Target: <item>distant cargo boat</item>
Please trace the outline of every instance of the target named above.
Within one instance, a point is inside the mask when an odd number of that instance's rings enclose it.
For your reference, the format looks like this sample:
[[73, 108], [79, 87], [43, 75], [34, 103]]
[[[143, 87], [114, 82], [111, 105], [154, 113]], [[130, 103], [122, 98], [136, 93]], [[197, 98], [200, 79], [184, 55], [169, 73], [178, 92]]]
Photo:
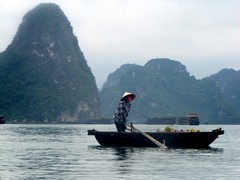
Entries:
[[177, 119], [176, 117], [168, 116], [166, 117], [160, 117], [148, 118], [147, 120], [147, 124], [156, 124], [171, 125], [176, 124]]
[[188, 118], [189, 124], [190, 125], [199, 125], [200, 123], [199, 118], [197, 113], [190, 113], [189, 116], [189, 120]]
[[0, 124], [4, 124], [5, 123], [4, 116], [0, 115]]
[[173, 124], [180, 125], [199, 125], [200, 123], [199, 118], [197, 113], [189, 113], [188, 115], [176, 117], [173, 116], [161, 117], [148, 118], [146, 123], [149, 124], [156, 124], [171, 125], [175, 125]]
[[176, 124], [181, 125], [199, 125], [200, 123], [199, 118], [197, 113], [189, 113], [188, 115], [184, 116], [180, 116], [177, 121]]

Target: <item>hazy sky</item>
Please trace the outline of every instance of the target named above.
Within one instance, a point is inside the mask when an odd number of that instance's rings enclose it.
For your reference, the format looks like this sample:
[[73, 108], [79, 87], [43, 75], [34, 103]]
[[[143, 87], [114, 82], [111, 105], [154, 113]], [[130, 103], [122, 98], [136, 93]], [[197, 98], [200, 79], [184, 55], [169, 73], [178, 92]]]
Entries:
[[0, 0], [0, 52], [3, 52], [11, 42], [25, 14], [39, 4], [45, 2], [50, 2], [58, 4], [69, 20], [77, 37], [81, 49], [96, 79], [99, 89], [106, 80], [108, 75], [114, 71], [122, 65], [127, 63], [143, 65], [149, 60], [155, 58], [168, 58], [179, 61], [186, 66], [187, 70], [198, 79], [214, 74], [224, 68], [232, 68], [236, 70], [240, 70], [240, 0], [46, 0]]

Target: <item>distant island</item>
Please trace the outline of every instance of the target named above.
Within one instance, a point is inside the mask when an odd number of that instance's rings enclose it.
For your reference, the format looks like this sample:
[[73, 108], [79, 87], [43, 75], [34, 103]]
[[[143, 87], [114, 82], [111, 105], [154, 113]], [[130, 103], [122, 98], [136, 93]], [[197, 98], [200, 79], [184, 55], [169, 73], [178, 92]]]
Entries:
[[136, 98], [132, 104], [132, 108], [130, 115], [131, 121], [138, 123], [146, 123], [148, 117], [165, 117], [171, 114], [175, 114], [175, 116], [180, 116], [189, 112], [197, 112], [202, 122], [207, 122], [210, 124], [240, 124], [240, 93], [240, 71], [236, 71], [231, 69], [225, 69], [214, 75], [212, 75], [201, 80], [197, 80], [194, 76], [190, 76], [186, 69], [186, 67], [177, 61], [165, 58], [157, 58], [148, 61], [144, 66], [133, 64], [125, 64], [109, 75], [100, 93], [100, 99], [103, 103], [100, 108], [101, 112], [104, 117], [111, 117], [120, 96], [125, 90], [136, 93]]

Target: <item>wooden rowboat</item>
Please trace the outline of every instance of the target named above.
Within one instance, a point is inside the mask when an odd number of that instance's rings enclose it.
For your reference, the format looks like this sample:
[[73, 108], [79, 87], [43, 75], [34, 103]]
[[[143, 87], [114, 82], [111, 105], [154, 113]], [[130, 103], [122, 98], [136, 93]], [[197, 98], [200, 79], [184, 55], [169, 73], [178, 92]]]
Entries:
[[[166, 145], [169, 148], [209, 148], [209, 145], [220, 135], [224, 134], [224, 131], [220, 128], [207, 132], [144, 132], [149, 135], [161, 143]], [[159, 147], [149, 139], [145, 137], [142, 133], [138, 132], [125, 132], [103, 131], [98, 131], [94, 129], [92, 130], [88, 130], [88, 135], [94, 135], [99, 144], [103, 146], [120, 147]]]

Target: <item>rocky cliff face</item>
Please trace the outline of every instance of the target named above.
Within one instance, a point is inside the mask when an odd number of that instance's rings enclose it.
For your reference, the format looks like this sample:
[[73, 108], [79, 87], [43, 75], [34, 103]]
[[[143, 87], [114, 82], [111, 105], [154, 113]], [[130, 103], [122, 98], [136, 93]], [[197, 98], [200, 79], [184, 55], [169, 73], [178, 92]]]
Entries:
[[180, 62], [168, 59], [157, 59], [153, 59], [149, 61], [143, 66], [126, 64], [122, 66], [114, 72], [110, 74], [100, 93], [101, 102], [104, 102], [101, 107], [101, 111], [105, 117], [111, 117], [114, 112], [120, 98], [125, 91], [136, 93], [136, 98], [132, 103], [132, 108], [129, 119], [134, 122], [146, 122], [146, 118], [167, 116], [171, 115], [176, 116], [181, 116], [191, 112], [195, 112], [199, 114], [202, 124], [206, 121], [210, 123], [227, 123], [231, 120], [230, 116], [235, 112], [224, 100], [219, 89], [214, 82], [207, 80], [197, 80], [187, 72], [186, 67], [180, 63]]
[[217, 86], [219, 86], [223, 95], [226, 100], [237, 105], [238, 108], [239, 106], [239, 112], [240, 110], [240, 71], [236, 71], [232, 69], [224, 69], [222, 70], [216, 74], [212, 75], [211, 76], [206, 78], [207, 79], [216, 82]]
[[0, 66], [1, 70], [0, 75], [1, 80], [0, 84], [1, 88], [0, 93], [0, 112], [6, 116], [10, 121], [16, 120], [19, 121], [57, 122], [78, 121], [89, 119], [94, 119], [99, 118], [99, 97], [95, 79], [79, 47], [77, 39], [73, 34], [73, 31], [69, 21], [57, 4], [48, 3], [46, 4], [41, 4], [30, 11], [25, 15], [12, 42], [8, 47], [5, 52], [1, 53], [0, 60]]
[[209, 77], [208, 77], [204, 79], [210, 80], [216, 83], [216, 85], [220, 88], [223, 98], [237, 110], [237, 112], [240, 112], [240, 71], [236, 71], [232, 69], [224, 69], [222, 70], [216, 74], [212, 75]]

